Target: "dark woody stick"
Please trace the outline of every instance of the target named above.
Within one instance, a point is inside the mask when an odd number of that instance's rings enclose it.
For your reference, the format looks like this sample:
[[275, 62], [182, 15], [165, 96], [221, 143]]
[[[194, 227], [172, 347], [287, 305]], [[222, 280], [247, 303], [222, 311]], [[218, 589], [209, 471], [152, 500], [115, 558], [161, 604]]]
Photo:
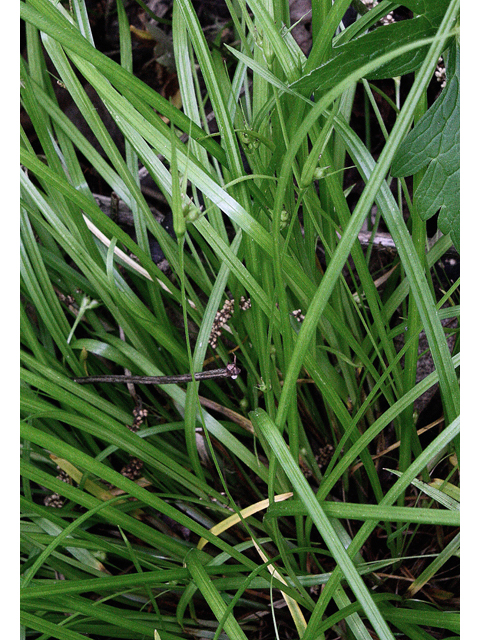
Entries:
[[75, 378], [74, 381], [80, 384], [98, 383], [123, 383], [156, 384], [160, 385], [169, 384], [174, 384], [182, 382], [190, 382], [193, 380], [202, 380], [218, 378], [230, 378], [234, 380], [240, 374], [241, 370], [235, 362], [227, 365], [225, 368], [194, 373], [193, 379], [191, 373], [178, 375], [164, 376], [132, 376], [116, 375], [94, 376]]

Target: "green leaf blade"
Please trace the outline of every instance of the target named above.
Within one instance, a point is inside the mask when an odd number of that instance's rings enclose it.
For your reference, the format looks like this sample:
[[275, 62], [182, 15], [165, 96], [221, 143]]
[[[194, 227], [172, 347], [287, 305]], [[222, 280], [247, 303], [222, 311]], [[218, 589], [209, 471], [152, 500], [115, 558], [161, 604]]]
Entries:
[[449, 80], [443, 92], [401, 144], [392, 164], [391, 173], [395, 178], [413, 174], [427, 167], [426, 171], [414, 195], [414, 202], [422, 219], [428, 220], [440, 209], [438, 228], [445, 234], [450, 233], [455, 246], [459, 249], [460, 209], [460, 113], [459, 50], [450, 52], [456, 61], [455, 72]]

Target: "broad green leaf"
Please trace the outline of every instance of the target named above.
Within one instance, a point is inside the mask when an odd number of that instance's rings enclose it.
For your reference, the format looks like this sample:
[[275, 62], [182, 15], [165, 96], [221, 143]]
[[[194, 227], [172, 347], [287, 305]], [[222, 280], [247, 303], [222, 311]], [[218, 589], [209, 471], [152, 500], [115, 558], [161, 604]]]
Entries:
[[449, 58], [449, 69], [455, 69], [449, 75], [446, 87], [439, 97], [402, 142], [392, 164], [391, 173], [396, 177], [414, 174], [429, 165], [415, 193], [414, 199], [419, 215], [426, 221], [440, 209], [438, 227], [445, 234], [450, 233], [453, 242], [458, 249], [460, 245], [460, 99], [459, 91], [460, 85], [460, 58], [459, 49], [451, 48]]
[[[290, 86], [294, 89], [308, 94], [314, 91], [326, 91], [376, 56], [392, 52], [392, 61], [384, 64], [368, 74], [368, 79], [380, 79], [403, 75], [419, 68], [425, 57], [429, 46], [422, 47], [415, 51], [398, 56], [393, 55], [400, 46], [434, 36], [449, 4], [449, 0], [429, 1], [405, 0], [401, 3], [420, 15], [409, 20], [405, 20], [377, 28], [373, 31], [332, 49], [332, 56], [328, 61], [315, 69]], [[355, 24], [350, 27], [357, 31], [359, 25]], [[362, 18], [368, 24], [368, 14]]]

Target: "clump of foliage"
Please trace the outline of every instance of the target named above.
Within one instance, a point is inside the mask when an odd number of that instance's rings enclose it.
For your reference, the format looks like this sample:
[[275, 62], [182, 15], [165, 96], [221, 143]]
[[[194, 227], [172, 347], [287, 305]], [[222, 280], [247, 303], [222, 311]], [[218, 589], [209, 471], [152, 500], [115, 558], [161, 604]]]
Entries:
[[[377, 22], [395, 6], [387, 0], [359, 15], [347, 29], [338, 28], [350, 1], [312, 0], [313, 47], [307, 58], [291, 36], [287, 2], [227, 1], [235, 40], [222, 48], [220, 34], [210, 47], [190, 0], [175, 0], [170, 31], [183, 108], [176, 107], [133, 75], [130, 30], [123, 2], [116, 1], [121, 50], [119, 64], [96, 49], [84, 0], [21, 2], [27, 54], [21, 63], [21, 102], [35, 133], [35, 140], [21, 132], [22, 535], [22, 621], [24, 637], [33, 638], [271, 638], [454, 638], [460, 631], [453, 593], [440, 589], [439, 575], [454, 576], [459, 545], [458, 450], [459, 419], [458, 346], [451, 352], [443, 322], [459, 317], [457, 281], [446, 290], [437, 286], [432, 268], [458, 240], [458, 0], [403, 0], [413, 18], [381, 27]], [[235, 359], [242, 371], [238, 378], [149, 387], [76, 384], [72, 378], [126, 370], [143, 375], [175, 374], [222, 367]], [[375, 158], [350, 124], [356, 86], [362, 86], [386, 140]], [[413, 73], [415, 78], [403, 101], [397, 100], [394, 127], [386, 131], [374, 97], [376, 80]], [[131, 211], [135, 234], [130, 234], [102, 210], [85, 177], [85, 162]], [[383, 224], [396, 246], [389, 264], [376, 273], [371, 245], [365, 252], [357, 239], [366, 222], [373, 236]], [[415, 401], [438, 383], [444, 418], [429, 425], [427, 442], [417, 427]], [[139, 162], [153, 180], [173, 217], [173, 235], [158, 223], [140, 186]], [[62, 111], [52, 84], [55, 76], [75, 103], [97, 141], [95, 148]], [[94, 89], [124, 137], [124, 152], [118, 150], [84, 86]], [[431, 106], [426, 93], [440, 55], [446, 59], [447, 85]], [[423, 330], [434, 365], [432, 372], [417, 382], [419, 336]], [[358, 172], [362, 190], [355, 206], [349, 206], [345, 169], [352, 164]], [[427, 240], [426, 220], [440, 209], [438, 235]], [[152, 259], [152, 243], [159, 246], [170, 267], [166, 274]], [[210, 129], [206, 103], [215, 117], [216, 133]], [[413, 581], [400, 582], [403, 568]]]

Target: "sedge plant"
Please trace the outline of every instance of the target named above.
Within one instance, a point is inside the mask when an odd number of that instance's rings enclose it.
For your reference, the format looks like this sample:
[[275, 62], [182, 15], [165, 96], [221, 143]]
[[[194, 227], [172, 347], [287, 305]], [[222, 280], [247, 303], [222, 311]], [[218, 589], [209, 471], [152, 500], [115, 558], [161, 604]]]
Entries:
[[[455, 157], [445, 169], [449, 187], [439, 197], [425, 151], [430, 120], [455, 141], [458, 104], [458, 1], [403, 1], [415, 17], [383, 27], [377, 21], [398, 5], [384, 1], [344, 28], [342, 20], [350, 1], [312, 0], [312, 49], [306, 57], [292, 36], [287, 2], [229, 0], [231, 44], [208, 41], [190, 0], [175, 0], [170, 32], [182, 107], [175, 106], [134, 75], [129, 23], [123, 2], [116, 0], [121, 61], [114, 61], [96, 48], [84, 0], [20, 2], [26, 37], [26, 56], [21, 62], [21, 101], [35, 134], [21, 137], [21, 311], [22, 633], [27, 638], [271, 638], [457, 638], [459, 613], [423, 590], [454, 563], [459, 549], [458, 449], [459, 419], [458, 347], [452, 349], [443, 323], [459, 318], [458, 281], [439, 293], [432, 274], [434, 265], [459, 241], [455, 203]], [[380, 153], [373, 154], [350, 123], [356, 86], [363, 88], [384, 138]], [[73, 378], [122, 372], [156, 376], [191, 373], [191, 381], [154, 387], [104, 384], [78, 385]], [[372, 247], [365, 251], [357, 238], [376, 208], [373, 231], [384, 224], [396, 249], [381, 275], [372, 268]], [[408, 73], [415, 74], [409, 90], [396, 105], [393, 128], [386, 130], [375, 102], [376, 79], [398, 82]], [[134, 234], [103, 212], [86, 176], [85, 163], [131, 211]], [[427, 442], [417, 427], [415, 401], [438, 384], [444, 418], [431, 425]], [[85, 119], [97, 143], [93, 145], [60, 109], [54, 76]], [[172, 234], [155, 218], [139, 177], [149, 174], [164, 208], [173, 218]], [[447, 84], [436, 107], [427, 102], [427, 90], [441, 54], [447, 60]], [[89, 84], [120, 130], [125, 146], [120, 152], [85, 89]], [[242, 371], [236, 378], [194, 380], [195, 372], [223, 368], [234, 361]], [[419, 336], [423, 330], [434, 367], [418, 382]], [[410, 590], [393, 587], [385, 575], [401, 575], [402, 566], [419, 568]], [[357, 204], [350, 206], [346, 168], [357, 170], [362, 186]], [[440, 233], [428, 243], [425, 220], [440, 208], [452, 214], [439, 219]], [[441, 541], [415, 565], [416, 540], [433, 534]], [[159, 246], [170, 270], [161, 270], [153, 257], [152, 244]], [[421, 204], [430, 197], [439, 206], [432, 212]]]

